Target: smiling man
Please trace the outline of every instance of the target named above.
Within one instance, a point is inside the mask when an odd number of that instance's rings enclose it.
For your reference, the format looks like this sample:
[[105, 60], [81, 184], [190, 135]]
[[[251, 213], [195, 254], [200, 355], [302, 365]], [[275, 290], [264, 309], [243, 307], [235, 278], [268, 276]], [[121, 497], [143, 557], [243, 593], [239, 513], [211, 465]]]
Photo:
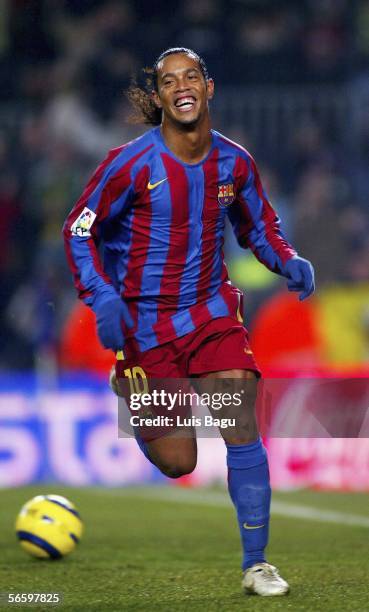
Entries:
[[[151, 79], [148, 91], [133, 86], [128, 94], [142, 122], [155, 126], [139, 138], [110, 152], [107, 158], [98, 168], [65, 223], [64, 232], [67, 255], [79, 295], [95, 312], [99, 336], [103, 345], [120, 353], [111, 384], [116, 389], [116, 378], [133, 377], [138, 371], [142, 378], [178, 378], [197, 377], [214, 383], [220, 379], [244, 381], [248, 389], [238, 427], [220, 429], [226, 444], [229, 492], [236, 509], [243, 551], [243, 589], [264, 596], [282, 595], [288, 592], [288, 584], [264, 558], [269, 529], [270, 489], [267, 454], [257, 431], [253, 405], [259, 371], [248, 343], [248, 336], [241, 317], [242, 293], [229, 282], [222, 250], [225, 222], [229, 219], [241, 247], [250, 248], [258, 259], [273, 272], [285, 277], [289, 290], [300, 292], [300, 300], [308, 297], [315, 290], [312, 265], [300, 257], [284, 238], [276, 215], [263, 190], [254, 160], [244, 148], [210, 128], [209, 103], [214, 94], [214, 82], [209, 76], [204, 62], [193, 50], [174, 48], [163, 52], [150, 71]], [[196, 439], [165, 428], [150, 436], [136, 428], [136, 439], [145, 456], [167, 476], [175, 478], [191, 472], [196, 466]], [[99, 259], [98, 246], [102, 238], [104, 245], [104, 263]]]

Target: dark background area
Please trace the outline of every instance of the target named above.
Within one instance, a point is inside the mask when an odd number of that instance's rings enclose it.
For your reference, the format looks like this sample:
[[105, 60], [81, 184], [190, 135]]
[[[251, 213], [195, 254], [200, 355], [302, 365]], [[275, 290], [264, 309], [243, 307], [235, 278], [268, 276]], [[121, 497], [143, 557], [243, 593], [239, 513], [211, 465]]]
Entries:
[[[360, 335], [367, 347], [369, 308], [368, 294], [369, 252], [368, 177], [369, 145], [369, 2], [362, 0], [249, 1], [193, 0], [174, 2], [68, 0], [15, 0], [2, 3], [0, 18], [0, 244], [1, 293], [0, 298], [0, 369], [27, 369], [46, 359], [58, 366], [65, 325], [76, 300], [61, 241], [61, 226], [93, 169], [109, 149], [139, 135], [144, 128], [128, 124], [129, 110], [124, 94], [132, 75], [152, 64], [161, 51], [170, 46], [188, 46], [204, 56], [216, 84], [216, 96], [212, 105], [213, 127], [247, 147], [257, 160], [268, 195], [282, 218], [288, 236], [299, 251], [316, 265], [319, 293], [332, 287], [342, 287], [345, 295], [363, 288]], [[251, 325], [261, 305], [281, 289], [282, 283], [258, 269], [230, 238], [226, 246], [231, 276], [249, 292], [248, 319]], [[357, 355], [357, 362], [369, 359], [369, 351]], [[356, 320], [358, 310], [347, 311]]]

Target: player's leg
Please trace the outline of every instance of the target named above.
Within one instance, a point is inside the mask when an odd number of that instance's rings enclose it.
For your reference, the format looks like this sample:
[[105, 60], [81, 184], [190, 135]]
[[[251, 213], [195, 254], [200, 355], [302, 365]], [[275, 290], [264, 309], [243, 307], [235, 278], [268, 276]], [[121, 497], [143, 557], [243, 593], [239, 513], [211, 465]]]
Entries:
[[[214, 417], [235, 418], [235, 426], [219, 430], [227, 447], [228, 485], [230, 495], [236, 510], [243, 551], [243, 559], [242, 568], [244, 572], [243, 585], [246, 592], [252, 592], [262, 595], [282, 595], [288, 592], [288, 585], [278, 574], [275, 568], [266, 562], [265, 550], [268, 543], [271, 493], [267, 453], [259, 435], [255, 413], [255, 405], [259, 372], [248, 344], [247, 331], [241, 326], [230, 322], [228, 331], [225, 320], [223, 333], [213, 334], [198, 350], [192, 366], [197, 375], [201, 375], [201, 388], [210, 391], [233, 393], [242, 389], [243, 405], [223, 407], [220, 414], [216, 411], [212, 411]], [[219, 369], [221, 363], [226, 369]]]
[[[145, 457], [150, 461], [165, 475], [171, 478], [176, 478], [191, 473], [196, 466], [197, 458], [197, 448], [196, 435], [194, 429], [189, 427], [183, 428], [174, 426], [149, 428], [135, 426], [134, 431], [136, 440]], [[126, 398], [127, 390], [132, 379], [127, 381], [127, 374], [130, 378], [138, 368], [142, 376], [150, 385], [150, 380], [178, 379], [185, 376], [185, 372], [178, 361], [178, 356], [181, 352], [183, 347], [168, 342], [166, 346], [159, 347], [140, 353], [134, 353], [129, 355], [121, 353], [118, 358], [116, 365], [112, 370], [110, 378], [110, 386], [115, 393]], [[155, 409], [150, 408], [151, 412], [150, 417], [155, 417]], [[186, 341], [181, 339], [182, 344]], [[140, 411], [136, 414], [140, 415]]]
[[165, 475], [171, 478], [177, 478], [190, 473], [195, 469], [197, 461], [197, 444], [194, 431], [192, 436], [186, 437], [188, 431], [188, 427], [185, 431], [178, 428], [172, 433], [151, 441], [146, 444], [150, 459], [160, 470]]
[[[165, 475], [171, 478], [177, 478], [190, 473], [195, 469], [197, 461], [197, 444], [195, 431], [191, 428], [172, 428], [166, 432], [159, 432], [157, 437], [148, 440], [142, 433], [139, 427], [135, 427], [134, 432], [136, 441], [139, 447], [147, 459], [152, 463]], [[113, 367], [110, 377], [110, 385], [115, 394], [119, 396], [123, 395], [120, 390], [117, 380], [116, 371]]]
[[233, 393], [240, 390], [240, 381], [244, 392], [241, 408], [227, 407], [221, 416], [227, 418], [227, 411], [235, 420], [236, 426], [219, 430], [227, 446], [228, 486], [230, 495], [236, 510], [243, 551], [242, 567], [244, 575], [242, 584], [246, 592], [267, 596], [282, 595], [288, 592], [288, 584], [279, 575], [275, 567], [266, 562], [265, 550], [268, 543], [269, 531], [271, 493], [267, 453], [258, 432], [255, 414], [257, 379], [255, 372], [241, 369], [235, 369], [211, 373], [208, 377], [217, 383], [217, 390], [222, 389], [222, 382], [226, 383], [227, 392]]
[[171, 432], [146, 442], [140, 433], [139, 428], [136, 427], [134, 432], [137, 444], [147, 459], [161, 471], [166, 476], [172, 478], [177, 478], [189, 474], [195, 469], [197, 461], [197, 444], [195, 431], [191, 428], [177, 428]]
[[[235, 426], [219, 429], [225, 442], [227, 450], [228, 482], [229, 493], [236, 509], [243, 547], [243, 560], [242, 569], [246, 570], [256, 563], [266, 562], [265, 551], [268, 541], [271, 493], [267, 455], [259, 435], [255, 415], [255, 406], [257, 379], [254, 372], [240, 369], [235, 369], [212, 373], [203, 381], [203, 385], [208, 384], [216, 388], [217, 393], [229, 393], [233, 395], [242, 388], [242, 405], [236, 407], [232, 406], [221, 408], [221, 418], [232, 418], [235, 422]], [[214, 417], [219, 416], [219, 411], [212, 411]]]

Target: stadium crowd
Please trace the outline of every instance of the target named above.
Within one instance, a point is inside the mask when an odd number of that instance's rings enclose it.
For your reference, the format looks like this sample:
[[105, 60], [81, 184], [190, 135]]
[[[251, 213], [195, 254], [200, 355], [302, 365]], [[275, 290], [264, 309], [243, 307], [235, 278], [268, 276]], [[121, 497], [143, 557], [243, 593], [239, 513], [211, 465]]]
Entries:
[[[165, 47], [185, 45], [204, 55], [217, 86], [217, 95], [227, 109], [229, 96], [247, 97], [255, 88], [263, 87], [266, 96], [286, 86], [304, 95], [305, 88], [330, 86], [333, 97], [349, 89], [367, 103], [359, 114], [360, 147], [350, 141], [351, 115], [338, 127], [312, 118], [299, 124], [291, 124], [291, 132], [278, 142], [278, 155], [263, 140], [250, 138], [242, 108], [230, 122], [214, 101], [214, 127], [248, 146], [257, 159], [267, 192], [283, 220], [288, 235], [299, 250], [315, 264], [319, 287], [342, 283], [349, 287], [368, 282], [369, 260], [369, 222], [368, 207], [369, 183], [367, 178], [369, 117], [369, 2], [365, 0], [306, 0], [297, 3], [287, 0], [183, 0], [176, 3], [114, 0], [8, 0], [0, 16], [0, 65], [2, 85], [0, 91], [0, 214], [1, 327], [0, 368], [30, 368], [41, 349], [57, 350], [65, 321], [76, 298], [66, 265], [61, 236], [61, 226], [93, 168], [105, 155], [107, 150], [141, 134], [143, 127], [127, 123], [130, 111], [123, 95], [132, 75], [151, 62]], [[247, 289], [247, 269], [243, 276], [242, 254], [231, 241], [228, 247], [231, 271]], [[255, 285], [250, 317], [255, 313], [259, 302], [281, 285], [269, 280], [260, 288]]]

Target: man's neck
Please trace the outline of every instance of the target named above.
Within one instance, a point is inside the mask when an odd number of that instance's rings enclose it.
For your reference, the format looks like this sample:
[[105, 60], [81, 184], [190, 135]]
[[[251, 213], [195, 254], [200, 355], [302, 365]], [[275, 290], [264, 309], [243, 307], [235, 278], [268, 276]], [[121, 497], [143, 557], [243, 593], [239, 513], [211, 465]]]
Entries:
[[206, 157], [210, 150], [212, 140], [210, 128], [210, 122], [207, 116], [205, 120], [201, 125], [191, 126], [180, 126], [174, 125], [164, 119], [161, 128], [162, 135], [167, 146], [179, 159], [186, 163], [195, 164], [200, 162]]

